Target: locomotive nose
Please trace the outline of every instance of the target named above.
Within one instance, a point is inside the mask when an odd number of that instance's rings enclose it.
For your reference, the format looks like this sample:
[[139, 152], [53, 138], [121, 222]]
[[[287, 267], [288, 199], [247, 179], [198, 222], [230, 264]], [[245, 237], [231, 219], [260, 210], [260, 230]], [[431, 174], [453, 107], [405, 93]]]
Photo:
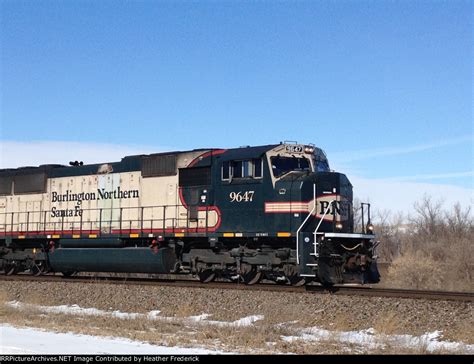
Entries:
[[312, 185], [313, 183], [316, 187], [316, 196], [325, 195], [329, 196], [332, 195], [337, 195], [345, 200], [352, 201], [352, 186], [349, 180], [346, 175], [341, 173], [335, 172], [317, 172], [311, 174], [308, 178], [306, 182]]
[[345, 174], [334, 172], [318, 172], [308, 175], [302, 187], [303, 200], [309, 201], [313, 201], [316, 196], [316, 205], [313, 213], [318, 217], [324, 220], [322, 227], [324, 227], [332, 231], [345, 232], [350, 232], [353, 228], [351, 221], [351, 208], [353, 196], [352, 193], [352, 186]]

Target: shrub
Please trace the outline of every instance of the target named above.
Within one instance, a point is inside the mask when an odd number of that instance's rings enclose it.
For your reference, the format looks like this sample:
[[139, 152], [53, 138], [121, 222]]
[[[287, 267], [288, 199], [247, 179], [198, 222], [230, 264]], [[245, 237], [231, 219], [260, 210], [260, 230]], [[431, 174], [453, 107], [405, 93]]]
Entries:
[[381, 242], [378, 253], [381, 261], [391, 263], [387, 275], [384, 279], [384, 285], [408, 288], [421, 289], [472, 290], [474, 283], [473, 267], [472, 259], [474, 252], [474, 221], [470, 208], [462, 209], [458, 203], [449, 210], [443, 210], [443, 205], [441, 201], [434, 201], [431, 197], [426, 196], [414, 205], [415, 215], [406, 218], [401, 215], [392, 216], [390, 212], [385, 211], [375, 216], [377, 237]]
[[438, 289], [443, 287], [443, 272], [438, 263], [430, 256], [420, 251], [413, 251], [401, 255], [394, 260], [388, 269], [387, 280], [389, 280], [392, 286], [398, 287], [418, 289]]

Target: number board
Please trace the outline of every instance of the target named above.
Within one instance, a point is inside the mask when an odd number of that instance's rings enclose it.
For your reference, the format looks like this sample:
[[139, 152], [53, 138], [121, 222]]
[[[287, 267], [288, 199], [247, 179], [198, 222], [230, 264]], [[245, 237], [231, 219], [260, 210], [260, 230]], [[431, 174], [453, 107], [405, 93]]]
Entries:
[[297, 145], [287, 145], [286, 147], [286, 151], [292, 153], [303, 153], [303, 146]]

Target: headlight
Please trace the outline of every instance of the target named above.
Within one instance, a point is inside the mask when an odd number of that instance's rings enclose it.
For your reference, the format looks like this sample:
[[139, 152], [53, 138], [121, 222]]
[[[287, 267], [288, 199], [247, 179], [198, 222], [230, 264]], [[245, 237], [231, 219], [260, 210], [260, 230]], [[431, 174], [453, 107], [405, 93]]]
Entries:
[[372, 224], [368, 224], [367, 227], [367, 231], [373, 233], [374, 229], [374, 226]]
[[304, 149], [305, 153], [312, 153], [314, 152], [314, 148], [312, 147], [306, 146]]
[[341, 222], [337, 222], [339, 223], [336, 223], [335, 227], [337, 228], [335, 229], [341, 230], [343, 228], [343, 224]]

